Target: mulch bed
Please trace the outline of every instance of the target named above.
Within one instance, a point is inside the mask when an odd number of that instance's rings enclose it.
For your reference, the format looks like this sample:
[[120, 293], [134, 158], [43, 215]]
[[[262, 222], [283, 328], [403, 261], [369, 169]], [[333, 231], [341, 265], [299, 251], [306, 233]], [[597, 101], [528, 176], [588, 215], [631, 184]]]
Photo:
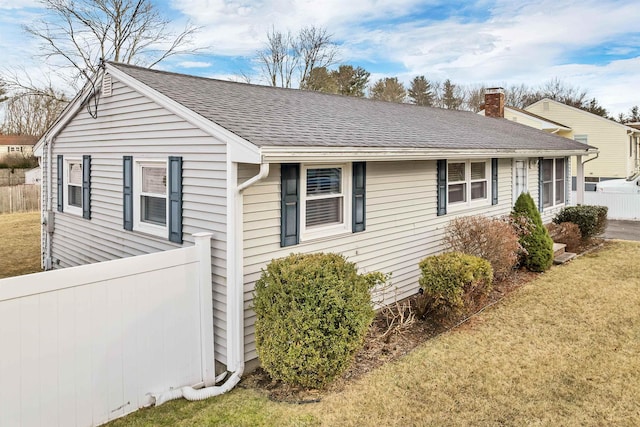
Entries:
[[[412, 322], [389, 332], [388, 319], [384, 312], [379, 312], [373, 322], [366, 336], [363, 347], [356, 355], [351, 367], [337, 380], [324, 390], [309, 389], [291, 386], [270, 378], [267, 372], [260, 367], [246, 376], [238, 386], [263, 391], [271, 400], [300, 404], [318, 402], [325, 394], [343, 390], [345, 386], [384, 364], [397, 360], [410, 352], [422, 343], [446, 331], [464, 324], [476, 314], [499, 301], [517, 289], [525, 285], [537, 277], [541, 273], [533, 273], [523, 268], [513, 272], [509, 277], [494, 283], [491, 293], [484, 299], [475, 303], [459, 316], [437, 323], [429, 319], [416, 319]], [[589, 252], [603, 245], [601, 239], [595, 239], [581, 247], [580, 253]], [[408, 315], [408, 305], [410, 304], [412, 313], [416, 313], [415, 296], [405, 300]]]

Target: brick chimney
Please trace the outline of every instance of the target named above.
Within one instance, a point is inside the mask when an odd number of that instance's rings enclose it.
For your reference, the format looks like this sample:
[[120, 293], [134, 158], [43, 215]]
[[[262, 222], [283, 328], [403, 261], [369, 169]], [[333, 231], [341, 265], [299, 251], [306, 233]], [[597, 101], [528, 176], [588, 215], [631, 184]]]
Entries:
[[503, 88], [497, 87], [499, 88], [487, 88], [485, 91], [485, 116], [487, 117], [504, 118], [504, 111], [505, 97]]

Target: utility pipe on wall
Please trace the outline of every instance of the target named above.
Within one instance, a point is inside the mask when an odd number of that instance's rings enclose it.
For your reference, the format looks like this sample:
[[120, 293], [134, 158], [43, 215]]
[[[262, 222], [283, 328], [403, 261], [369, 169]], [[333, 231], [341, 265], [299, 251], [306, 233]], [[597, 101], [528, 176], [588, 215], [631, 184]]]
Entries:
[[[223, 394], [234, 388], [240, 380], [245, 368], [244, 355], [244, 327], [243, 268], [243, 248], [242, 244], [243, 234], [243, 214], [242, 193], [245, 189], [267, 177], [269, 173], [269, 164], [263, 162], [257, 175], [236, 186], [233, 192], [233, 198], [234, 214], [232, 219], [227, 218], [227, 222], [231, 220], [234, 224], [234, 233], [230, 238], [235, 242], [233, 258], [233, 268], [232, 281], [228, 280], [227, 295], [227, 313], [232, 315], [228, 317], [227, 330], [233, 324], [236, 330], [235, 334], [228, 334], [229, 350], [227, 367], [233, 371], [232, 375], [220, 386], [214, 386], [197, 389], [193, 387], [183, 387], [152, 396], [156, 407], [165, 402], [183, 397], [188, 400], [193, 401], [203, 400]], [[228, 185], [237, 181], [237, 173], [230, 173], [232, 179], [228, 179]], [[237, 163], [232, 165], [228, 162], [228, 167], [232, 166], [234, 172], [237, 172]], [[235, 314], [235, 319], [231, 318]]]

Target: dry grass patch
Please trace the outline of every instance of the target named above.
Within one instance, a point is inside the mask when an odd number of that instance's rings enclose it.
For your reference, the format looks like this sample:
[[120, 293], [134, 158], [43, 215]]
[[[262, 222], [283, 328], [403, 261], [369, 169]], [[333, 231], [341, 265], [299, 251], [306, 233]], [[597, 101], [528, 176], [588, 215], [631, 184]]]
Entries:
[[27, 213], [0, 214], [0, 248], [0, 278], [10, 277], [20, 275], [32, 273], [41, 271], [40, 262], [41, 251], [40, 246], [40, 212], [30, 212]]
[[590, 254], [560, 268], [555, 268], [482, 315], [477, 323], [437, 337], [398, 363], [386, 366], [353, 385], [346, 392], [328, 397], [314, 409], [325, 425], [360, 425], [372, 419], [379, 425], [630, 425], [640, 425], [640, 326], [640, 263], [628, 261], [640, 259], [640, 244], [619, 242], [607, 246], [606, 250]]
[[318, 404], [296, 405], [269, 401], [264, 391], [238, 388], [227, 395], [201, 402], [177, 401], [124, 418], [112, 425], [155, 425], [296, 426], [313, 425], [342, 426], [398, 425], [405, 426], [440, 425], [465, 426], [526, 425], [597, 426], [601, 425], [640, 426], [640, 272], [640, 244], [628, 242], [607, 243], [604, 249], [579, 258], [564, 266], [554, 268], [458, 328], [428, 341], [400, 360], [386, 365], [348, 384], [340, 391], [326, 392]]

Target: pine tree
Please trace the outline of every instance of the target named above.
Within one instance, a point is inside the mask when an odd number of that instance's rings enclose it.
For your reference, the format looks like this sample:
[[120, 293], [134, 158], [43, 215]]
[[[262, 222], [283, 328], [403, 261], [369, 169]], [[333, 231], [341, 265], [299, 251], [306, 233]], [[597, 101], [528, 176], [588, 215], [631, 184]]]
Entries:
[[434, 95], [432, 90], [431, 83], [426, 79], [424, 75], [416, 76], [412, 81], [410, 86], [408, 90], [408, 96], [415, 105], [424, 106], [433, 106], [433, 101]]
[[551, 265], [553, 261], [553, 242], [546, 228], [543, 224], [540, 214], [537, 209], [533, 200], [529, 193], [522, 193], [518, 198], [512, 210], [512, 216], [515, 218], [525, 217], [528, 224], [528, 233], [524, 233], [520, 238], [520, 243], [527, 252], [522, 263], [531, 271], [540, 272], [546, 271]]

